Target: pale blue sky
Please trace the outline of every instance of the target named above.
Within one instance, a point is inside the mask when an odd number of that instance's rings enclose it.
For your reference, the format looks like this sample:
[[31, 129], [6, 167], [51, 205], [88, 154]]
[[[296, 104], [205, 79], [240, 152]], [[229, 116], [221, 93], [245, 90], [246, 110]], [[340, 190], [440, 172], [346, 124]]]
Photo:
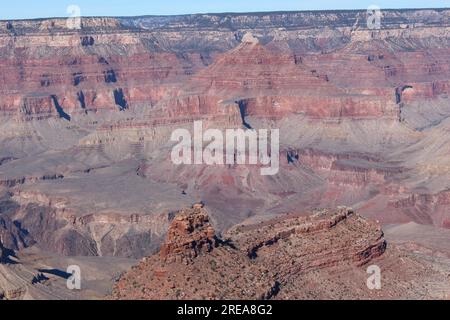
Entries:
[[377, 5], [383, 8], [411, 8], [450, 7], [450, 0], [311, 0], [195, 0], [70, 0], [0, 0], [0, 19], [15, 19], [49, 17], [62, 17], [67, 16], [66, 10], [69, 5], [75, 4], [80, 7], [82, 16], [124, 16], [147, 15], [161, 15], [195, 13], [275, 11], [288, 10], [313, 10], [336, 9], [364, 9], [371, 5]]

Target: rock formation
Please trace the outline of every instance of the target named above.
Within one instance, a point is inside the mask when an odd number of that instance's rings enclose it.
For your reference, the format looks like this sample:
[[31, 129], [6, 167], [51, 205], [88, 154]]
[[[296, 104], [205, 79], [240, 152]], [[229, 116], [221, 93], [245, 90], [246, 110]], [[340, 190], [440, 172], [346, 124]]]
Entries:
[[[193, 209], [183, 210], [178, 213], [171, 224], [166, 242], [162, 245], [160, 254], [146, 258], [119, 279], [114, 288], [112, 298], [117, 299], [272, 299], [280, 297], [292, 299], [308, 298], [308, 288], [302, 287], [301, 283], [307, 278], [329, 278], [329, 273], [341, 273], [343, 278], [327, 284], [316, 284], [315, 291], [322, 293], [327, 290], [326, 285], [330, 285], [338, 291], [328, 294], [349, 298], [359, 298], [371, 296], [364, 279], [365, 266], [375, 261], [379, 264], [399, 262], [394, 249], [388, 249], [388, 254], [385, 254], [387, 248], [383, 233], [377, 224], [366, 220], [347, 208], [339, 208], [335, 210], [320, 210], [309, 216], [290, 214], [256, 223], [246, 223], [233, 228], [225, 234], [223, 240], [217, 239], [211, 226], [205, 209], [198, 207]], [[402, 297], [418, 295], [417, 288], [401, 292], [401, 287], [406, 280], [392, 280], [386, 290], [378, 293], [377, 297]], [[345, 283], [356, 291], [347, 292], [339, 288], [339, 283]], [[409, 264], [405, 268], [413, 267], [413, 259], [405, 256], [403, 262]], [[199, 246], [215, 241], [214, 251], [211, 246]], [[434, 282], [438, 275], [434, 274]]]
[[9, 199], [9, 194], [0, 194], [0, 262], [6, 263], [8, 261], [8, 257], [16, 251], [32, 246], [35, 242], [32, 237], [28, 234], [26, 230], [22, 229], [20, 223], [13, 221], [10, 216], [17, 209], [17, 205]]
[[210, 225], [208, 216], [202, 208], [202, 204], [196, 204], [193, 209], [179, 212], [170, 225], [166, 241], [160, 251], [161, 259], [166, 262], [179, 262], [183, 261], [187, 263], [191, 262], [200, 254], [211, 252], [219, 243], [216, 237], [214, 228]]

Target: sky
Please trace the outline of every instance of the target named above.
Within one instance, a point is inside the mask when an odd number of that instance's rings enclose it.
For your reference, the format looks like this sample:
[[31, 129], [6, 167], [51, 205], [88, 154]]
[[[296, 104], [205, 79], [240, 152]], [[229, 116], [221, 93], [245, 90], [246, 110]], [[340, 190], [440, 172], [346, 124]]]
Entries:
[[67, 8], [71, 5], [76, 5], [80, 8], [82, 16], [126, 16], [149, 15], [165, 15], [199, 13], [238, 12], [309, 10], [340, 9], [365, 9], [372, 5], [377, 5], [381, 8], [429, 8], [450, 7], [450, 0], [186, 0], [185, 0], [0, 0], [0, 20], [54, 17], [63, 17], [68, 16]]

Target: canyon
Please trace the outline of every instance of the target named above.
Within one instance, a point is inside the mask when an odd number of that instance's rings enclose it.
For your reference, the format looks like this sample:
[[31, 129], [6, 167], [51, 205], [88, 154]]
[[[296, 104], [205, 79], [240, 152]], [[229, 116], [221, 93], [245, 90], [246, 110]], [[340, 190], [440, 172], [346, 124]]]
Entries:
[[[260, 279], [260, 291], [242, 295], [236, 291], [213, 293], [202, 287], [199, 292], [136, 293], [128, 286], [133, 270], [115, 285], [125, 290], [111, 295], [140, 298], [228, 298], [356, 298], [358, 293], [367, 298], [443, 297], [437, 288], [437, 277], [444, 276], [449, 251], [440, 243], [450, 235], [450, 9], [422, 9], [418, 10], [383, 10], [381, 30], [368, 30], [366, 11], [336, 11], [202, 14], [181, 16], [105, 17], [83, 18], [81, 30], [68, 29], [65, 18], [0, 21], [0, 280], [0, 291], [13, 298], [79, 298], [107, 296], [117, 276], [145, 257], [150, 261], [137, 264], [149, 283], [172, 286], [164, 276], [150, 276], [155, 264], [166, 263], [173, 274], [189, 259], [193, 270], [219, 255], [224, 262], [235, 259], [234, 267], [270, 273]], [[280, 169], [275, 176], [262, 176], [258, 165], [175, 165], [170, 157], [174, 142], [169, 140], [175, 129], [191, 130], [195, 121], [202, 121], [205, 129], [280, 129]], [[48, 286], [30, 283], [43, 270], [65, 270], [69, 264], [78, 264], [92, 271], [101, 284], [95, 287], [95, 278], [81, 294], [66, 293], [64, 278], [44, 272]], [[206, 227], [198, 236], [202, 246], [186, 254], [185, 220], [177, 220], [180, 212], [200, 201], [206, 205], [194, 214]], [[311, 242], [287, 231], [304, 228], [304, 223], [320, 223], [320, 208], [324, 208], [325, 222], [330, 213], [342, 212], [341, 206], [353, 208], [358, 214], [348, 214], [332, 228], [316, 229], [319, 241]], [[373, 260], [385, 267], [392, 286], [378, 295], [366, 291], [363, 267]], [[401, 281], [414, 283], [411, 290], [401, 291], [402, 283], [394, 281], [400, 256], [407, 271]], [[327, 274], [335, 267], [338, 274], [350, 273], [337, 282]], [[250, 281], [243, 272], [243, 287], [251, 291]], [[299, 281], [312, 291], [296, 292]], [[338, 290], [345, 283], [356, 295]], [[387, 233], [384, 237], [371, 221], [376, 221]], [[335, 294], [326, 291], [320, 281], [335, 289]], [[267, 247], [266, 242], [276, 242], [279, 251]], [[272, 238], [259, 238], [252, 227]], [[420, 286], [429, 282], [434, 290], [428, 291]], [[335, 252], [326, 259], [320, 255], [328, 250]], [[270, 275], [276, 268], [290, 272]], [[236, 249], [227, 246], [226, 239], [232, 239]], [[296, 257], [296, 250], [306, 251], [303, 257]], [[216, 281], [216, 273], [211, 271], [211, 281]], [[292, 266], [285, 260], [292, 256]]]

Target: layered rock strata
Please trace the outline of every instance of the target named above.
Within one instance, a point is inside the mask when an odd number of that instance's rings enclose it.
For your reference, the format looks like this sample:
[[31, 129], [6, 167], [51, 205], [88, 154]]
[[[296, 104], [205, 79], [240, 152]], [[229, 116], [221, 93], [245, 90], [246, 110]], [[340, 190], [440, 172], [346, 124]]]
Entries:
[[171, 224], [166, 241], [161, 248], [160, 254], [146, 258], [129, 272], [123, 275], [116, 285], [112, 297], [119, 299], [274, 299], [279, 292], [291, 286], [295, 279], [306, 273], [339, 266], [352, 266], [357, 268], [382, 255], [386, 249], [386, 244], [380, 227], [365, 220], [349, 209], [323, 210], [307, 218], [293, 214], [255, 224], [238, 226], [226, 233], [223, 239], [218, 238], [210, 224], [207, 212], [198, 205], [191, 209], [179, 212]]

